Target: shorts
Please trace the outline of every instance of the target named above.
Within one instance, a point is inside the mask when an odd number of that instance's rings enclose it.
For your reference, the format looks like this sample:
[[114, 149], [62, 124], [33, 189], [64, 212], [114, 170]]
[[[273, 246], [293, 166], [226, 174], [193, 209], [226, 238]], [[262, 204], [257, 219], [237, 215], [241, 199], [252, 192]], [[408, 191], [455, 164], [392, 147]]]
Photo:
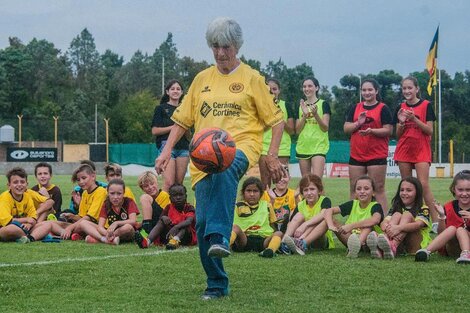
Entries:
[[[172, 149], [171, 154], [171, 159], [175, 159], [181, 157], [189, 157], [189, 150], [187, 149]], [[160, 148], [156, 149], [158, 150], [158, 154], [160, 154], [164, 147], [166, 143], [166, 140], [161, 142]]]
[[242, 248], [237, 246], [235, 242], [233, 245], [233, 250], [237, 252], [251, 251], [260, 252], [264, 250], [264, 242], [266, 238], [265, 237], [257, 236], [249, 236], [251, 235], [247, 236], [247, 242], [246, 246]]
[[354, 158], [350, 157], [349, 161], [349, 165], [358, 166], [362, 166], [364, 167], [378, 165], [387, 165], [387, 158], [375, 159], [364, 162], [355, 160]]
[[296, 153], [296, 158], [299, 159], [305, 160], [309, 160], [314, 157], [321, 156], [326, 159], [326, 154], [302, 154]]

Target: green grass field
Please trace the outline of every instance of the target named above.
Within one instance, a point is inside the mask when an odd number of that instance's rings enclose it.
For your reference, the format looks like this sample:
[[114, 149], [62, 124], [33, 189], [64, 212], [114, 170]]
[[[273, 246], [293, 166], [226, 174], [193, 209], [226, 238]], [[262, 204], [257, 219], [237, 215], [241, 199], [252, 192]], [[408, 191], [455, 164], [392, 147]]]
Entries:
[[[468, 294], [465, 287], [470, 276], [470, 267], [457, 265], [453, 259], [433, 255], [429, 263], [415, 263], [412, 256], [398, 258], [394, 261], [372, 260], [367, 255], [351, 261], [345, 257], [346, 249], [340, 244], [332, 251], [316, 251], [303, 256], [279, 256], [273, 259], [263, 259], [252, 253], [238, 253], [226, 259], [225, 264], [231, 280], [231, 295], [223, 300], [204, 302], [199, 299], [205, 285], [205, 276], [199, 261], [198, 248], [184, 249], [169, 252], [159, 248], [140, 250], [135, 244], [123, 244], [119, 246], [97, 245], [68, 241], [59, 243], [35, 243], [24, 245], [13, 243], [2, 243], [0, 258], [0, 312], [232, 312], [426, 312], [467, 312]], [[326, 193], [336, 205], [348, 199], [348, 181], [344, 179], [325, 179]], [[448, 190], [450, 179], [432, 179], [431, 184], [436, 198], [442, 202], [449, 200], [451, 196]], [[53, 179], [62, 188], [65, 203], [72, 185], [64, 175]], [[387, 180], [387, 192], [390, 199], [396, 190], [398, 179]], [[135, 183], [136, 176], [125, 178], [137, 197], [140, 193]], [[4, 188], [6, 179], [2, 177], [0, 184]]]

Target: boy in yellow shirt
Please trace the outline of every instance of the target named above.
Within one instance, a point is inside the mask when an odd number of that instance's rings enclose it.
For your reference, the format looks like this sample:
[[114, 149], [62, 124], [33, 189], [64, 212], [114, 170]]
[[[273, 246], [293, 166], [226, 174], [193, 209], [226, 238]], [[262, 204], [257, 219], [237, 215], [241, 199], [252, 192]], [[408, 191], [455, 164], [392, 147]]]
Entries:
[[36, 224], [37, 214], [32, 197], [27, 191], [27, 175], [24, 169], [16, 167], [7, 172], [8, 190], [0, 194], [0, 241], [15, 241], [22, 243], [27, 243], [31, 241], [38, 240], [48, 234], [41, 230], [32, 230]]

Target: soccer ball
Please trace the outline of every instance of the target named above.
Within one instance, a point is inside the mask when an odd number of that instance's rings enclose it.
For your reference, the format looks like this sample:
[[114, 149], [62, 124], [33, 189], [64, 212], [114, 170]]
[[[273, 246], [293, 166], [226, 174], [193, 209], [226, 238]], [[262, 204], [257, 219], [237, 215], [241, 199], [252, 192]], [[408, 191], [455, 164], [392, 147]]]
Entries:
[[235, 142], [228, 132], [219, 128], [206, 128], [201, 130], [196, 134], [193, 137], [189, 147], [189, 152], [191, 160], [195, 166], [195, 167], [204, 172], [209, 174], [222, 172], [230, 166], [235, 158], [236, 148]]

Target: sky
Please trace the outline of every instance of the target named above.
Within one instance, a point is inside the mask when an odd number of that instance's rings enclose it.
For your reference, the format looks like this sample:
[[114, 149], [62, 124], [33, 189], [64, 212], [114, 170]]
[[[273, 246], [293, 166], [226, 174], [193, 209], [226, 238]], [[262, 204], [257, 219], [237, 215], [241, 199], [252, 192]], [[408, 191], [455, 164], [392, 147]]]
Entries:
[[233, 1], [220, 0], [174, 1], [126, 0], [37, 0], [33, 1], [13, 0], [2, 0], [0, 8], [0, 49], [7, 47], [9, 37], [18, 37], [25, 45], [34, 38], [48, 40], [64, 53], [68, 49], [72, 40], [86, 27], [94, 37], [97, 49], [102, 54], [107, 48], [124, 57], [126, 63], [137, 50], [152, 54], [171, 32], [180, 57], [188, 56], [198, 61], [205, 60], [213, 64], [212, 54], [205, 41], [205, 31], [210, 21], [219, 16], [228, 16], [238, 21], [244, 33], [244, 43], [239, 53], [247, 58], [258, 60], [264, 66], [269, 62], [281, 59], [289, 68], [304, 63], [311, 66], [320, 83], [329, 87], [339, 84], [339, 79], [348, 74], [375, 74], [384, 69], [392, 69], [404, 76], [412, 72], [424, 70], [426, 56], [436, 29], [440, 25], [438, 65], [452, 75], [470, 69], [470, 1], [404, 0], [385, 1], [381, 0], [311, 0], [287, 1], [241, 0]]

